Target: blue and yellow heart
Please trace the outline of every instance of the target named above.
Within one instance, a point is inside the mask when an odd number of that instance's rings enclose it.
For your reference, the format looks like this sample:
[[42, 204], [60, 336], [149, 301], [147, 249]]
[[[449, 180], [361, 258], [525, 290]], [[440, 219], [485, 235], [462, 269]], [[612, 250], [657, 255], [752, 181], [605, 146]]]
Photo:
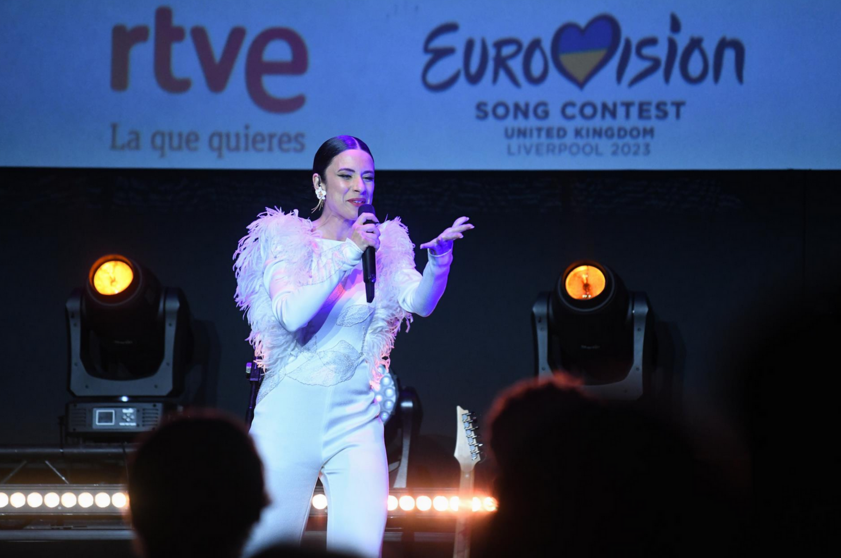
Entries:
[[607, 14], [602, 14], [590, 20], [583, 29], [579, 25], [572, 23], [564, 24], [554, 35], [551, 46], [553, 63], [558, 71], [568, 79], [583, 89], [586, 83], [596, 75], [612, 58], [619, 46], [621, 31], [618, 22], [611, 16]]

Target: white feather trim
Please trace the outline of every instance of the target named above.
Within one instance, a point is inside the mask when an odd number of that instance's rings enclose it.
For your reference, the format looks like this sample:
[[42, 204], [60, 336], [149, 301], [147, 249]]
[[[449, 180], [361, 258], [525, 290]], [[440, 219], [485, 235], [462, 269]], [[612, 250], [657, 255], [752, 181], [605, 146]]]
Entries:
[[[260, 400], [280, 381], [292, 350], [296, 343], [295, 335], [282, 327], [274, 315], [269, 294], [263, 283], [263, 272], [267, 262], [281, 257], [289, 262], [288, 269], [297, 270], [291, 279], [295, 285], [302, 286], [324, 278], [312, 278], [312, 256], [318, 246], [314, 239], [319, 237], [311, 221], [299, 218], [297, 210], [285, 214], [278, 208], [267, 208], [248, 228], [248, 234], [240, 240], [234, 256], [234, 269], [238, 284], [235, 299], [253, 329], [247, 339], [254, 348], [256, 362], [265, 372]], [[414, 269], [414, 246], [409, 237], [407, 228], [397, 218], [380, 225], [380, 248], [377, 252], [377, 292], [374, 302], [374, 314], [365, 338], [362, 354], [369, 366], [371, 384], [377, 385], [382, 375], [378, 367], [382, 364], [388, 369], [389, 355], [402, 322], [407, 321], [407, 332], [413, 317], [398, 304], [402, 285], [397, 278], [401, 270]]]

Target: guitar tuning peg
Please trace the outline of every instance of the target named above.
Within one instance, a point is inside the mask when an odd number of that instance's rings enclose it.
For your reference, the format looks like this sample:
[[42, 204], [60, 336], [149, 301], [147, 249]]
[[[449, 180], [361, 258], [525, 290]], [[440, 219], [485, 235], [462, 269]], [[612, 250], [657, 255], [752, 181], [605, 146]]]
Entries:
[[480, 456], [478, 455], [473, 455], [471, 459], [473, 460], [471, 461], [476, 461], [480, 459]]

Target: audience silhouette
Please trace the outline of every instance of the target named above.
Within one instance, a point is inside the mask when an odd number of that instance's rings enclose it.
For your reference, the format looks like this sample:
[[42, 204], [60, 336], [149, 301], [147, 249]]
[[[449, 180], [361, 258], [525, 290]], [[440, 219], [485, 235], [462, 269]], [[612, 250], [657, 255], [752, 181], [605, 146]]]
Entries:
[[245, 427], [237, 421], [219, 413], [208, 411], [194, 411], [168, 419], [143, 439], [130, 464], [128, 481], [131, 521], [136, 534], [137, 551], [145, 558], [234, 558], [239, 556], [249, 533], [267, 502], [263, 480], [262, 465]]
[[726, 515], [724, 492], [715, 475], [697, 459], [680, 431], [636, 404], [591, 400], [565, 376], [559, 375], [546, 380], [526, 380], [501, 393], [489, 415], [490, 447], [500, 469], [495, 488], [500, 510], [473, 531], [473, 556], [480, 558], [515, 556], [613, 557], [618, 556], [698, 556], [714, 547], [718, 556], [730, 553], [729, 529], [720, 529], [716, 519]]

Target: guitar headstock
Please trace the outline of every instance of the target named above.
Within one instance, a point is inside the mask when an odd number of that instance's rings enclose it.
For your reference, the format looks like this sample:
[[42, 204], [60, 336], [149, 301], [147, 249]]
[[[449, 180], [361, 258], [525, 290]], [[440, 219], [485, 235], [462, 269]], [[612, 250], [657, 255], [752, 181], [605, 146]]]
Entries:
[[482, 444], [478, 442], [476, 430], [477, 428], [476, 420], [473, 414], [457, 405], [457, 431], [456, 444], [454, 456], [458, 461], [463, 472], [471, 471], [478, 462], [482, 460], [481, 449]]

